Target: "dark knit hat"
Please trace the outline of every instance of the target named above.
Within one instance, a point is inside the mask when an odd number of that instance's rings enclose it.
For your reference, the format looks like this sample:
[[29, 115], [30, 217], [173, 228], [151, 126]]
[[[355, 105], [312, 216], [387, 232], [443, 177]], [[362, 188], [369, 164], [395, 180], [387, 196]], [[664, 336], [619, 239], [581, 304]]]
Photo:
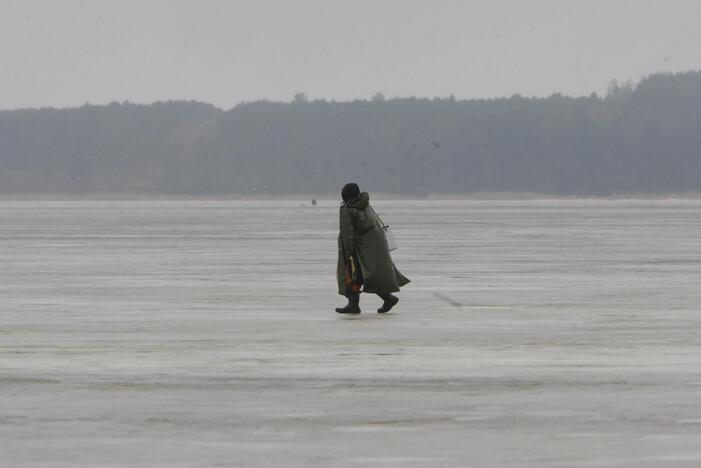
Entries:
[[343, 188], [341, 193], [343, 202], [347, 203], [355, 198], [360, 195], [360, 191], [359, 186], [355, 183], [347, 183]]

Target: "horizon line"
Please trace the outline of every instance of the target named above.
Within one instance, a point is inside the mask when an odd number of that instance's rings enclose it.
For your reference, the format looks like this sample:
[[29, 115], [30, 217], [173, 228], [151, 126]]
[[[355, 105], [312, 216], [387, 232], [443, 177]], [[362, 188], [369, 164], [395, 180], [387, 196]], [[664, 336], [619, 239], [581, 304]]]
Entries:
[[[279, 100], [260, 98], [248, 101], [243, 100], [228, 108], [202, 100], [190, 98], [177, 98], [144, 102], [132, 101], [128, 99], [119, 100], [115, 99], [106, 102], [92, 103], [88, 101], [82, 104], [58, 107], [51, 105], [35, 107], [0, 108], [0, 112], [55, 110], [74, 110], [89, 107], [106, 107], [114, 105], [152, 106], [157, 104], [180, 103], [194, 103], [210, 106], [222, 112], [227, 112], [246, 105], [266, 103], [267, 104], [286, 104], [325, 103], [342, 104], [363, 102], [367, 103], [406, 100], [444, 101], [459, 102], [478, 102], [507, 100], [517, 98], [527, 100], [547, 99], [555, 97], [569, 99], [585, 99], [596, 97], [603, 99], [607, 98], [609, 93], [602, 95], [593, 90], [590, 94], [566, 95], [558, 91], [541, 95], [526, 95], [516, 92], [510, 95], [486, 97], [456, 97], [454, 93], [447, 96], [386, 96], [384, 92], [378, 91], [373, 97], [335, 100], [335, 98], [317, 97], [311, 98], [305, 91], [299, 91], [289, 100]], [[659, 76], [674, 76], [688, 74], [701, 73], [701, 69], [692, 69], [676, 72], [654, 72], [643, 76], [637, 81], [630, 79], [619, 81], [614, 78], [609, 81], [609, 86], [614, 85], [620, 86], [624, 89], [635, 89], [642, 82], [652, 77]]]

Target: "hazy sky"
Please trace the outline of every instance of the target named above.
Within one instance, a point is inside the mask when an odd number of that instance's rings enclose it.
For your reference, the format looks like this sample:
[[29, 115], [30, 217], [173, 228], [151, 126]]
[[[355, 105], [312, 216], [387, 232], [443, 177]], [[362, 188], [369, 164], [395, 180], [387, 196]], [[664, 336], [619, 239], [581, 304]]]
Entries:
[[288, 100], [300, 90], [312, 97], [341, 100], [372, 97], [377, 91], [392, 96], [455, 96], [459, 98], [508, 96], [515, 93], [541, 96], [559, 92], [570, 95], [587, 95], [594, 91], [603, 93], [612, 78], [637, 80], [653, 72], [701, 69], [701, 0], [483, 0], [251, 0], [0, 0], [0, 109], [49, 106], [58, 107], [115, 101], [149, 102], [172, 99], [196, 99], [229, 108], [239, 102], [261, 99]]

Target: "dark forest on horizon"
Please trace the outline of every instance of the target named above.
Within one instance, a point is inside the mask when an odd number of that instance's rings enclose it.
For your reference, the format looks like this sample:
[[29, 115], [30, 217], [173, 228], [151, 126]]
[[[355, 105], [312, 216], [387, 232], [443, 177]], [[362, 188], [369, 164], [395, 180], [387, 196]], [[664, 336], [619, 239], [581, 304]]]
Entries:
[[372, 191], [415, 196], [485, 192], [524, 192], [571, 196], [601, 196], [630, 193], [701, 192], [701, 72], [650, 75], [635, 86], [611, 85], [607, 96], [527, 98], [516, 95], [509, 98], [476, 100], [406, 98], [386, 99], [380, 94], [367, 101], [338, 102], [308, 99], [300, 93], [292, 103], [258, 102], [241, 104], [228, 111], [197, 102], [168, 102], [145, 105], [124, 103], [66, 109], [0, 111], [0, 193], [34, 194], [49, 193], [97, 194], [102, 193], [139, 193], [205, 195], [232, 194], [335, 193], [343, 183], [353, 180]]

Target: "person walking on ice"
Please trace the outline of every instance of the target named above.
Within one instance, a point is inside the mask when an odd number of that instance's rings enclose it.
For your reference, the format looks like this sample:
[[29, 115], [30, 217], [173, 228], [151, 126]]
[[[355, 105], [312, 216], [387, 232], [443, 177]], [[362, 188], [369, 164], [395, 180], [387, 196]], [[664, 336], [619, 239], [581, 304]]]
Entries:
[[348, 298], [348, 304], [344, 307], [335, 308], [335, 311], [342, 314], [358, 314], [362, 311], [359, 306], [361, 287], [363, 292], [376, 294], [384, 301], [377, 313], [388, 313], [400, 299], [392, 294], [411, 281], [397, 270], [391, 258], [382, 222], [369, 203], [369, 194], [361, 191], [356, 183], [348, 183], [343, 188], [341, 194], [343, 202], [340, 208], [340, 232], [338, 240], [338, 254], [337, 277], [339, 294]]

